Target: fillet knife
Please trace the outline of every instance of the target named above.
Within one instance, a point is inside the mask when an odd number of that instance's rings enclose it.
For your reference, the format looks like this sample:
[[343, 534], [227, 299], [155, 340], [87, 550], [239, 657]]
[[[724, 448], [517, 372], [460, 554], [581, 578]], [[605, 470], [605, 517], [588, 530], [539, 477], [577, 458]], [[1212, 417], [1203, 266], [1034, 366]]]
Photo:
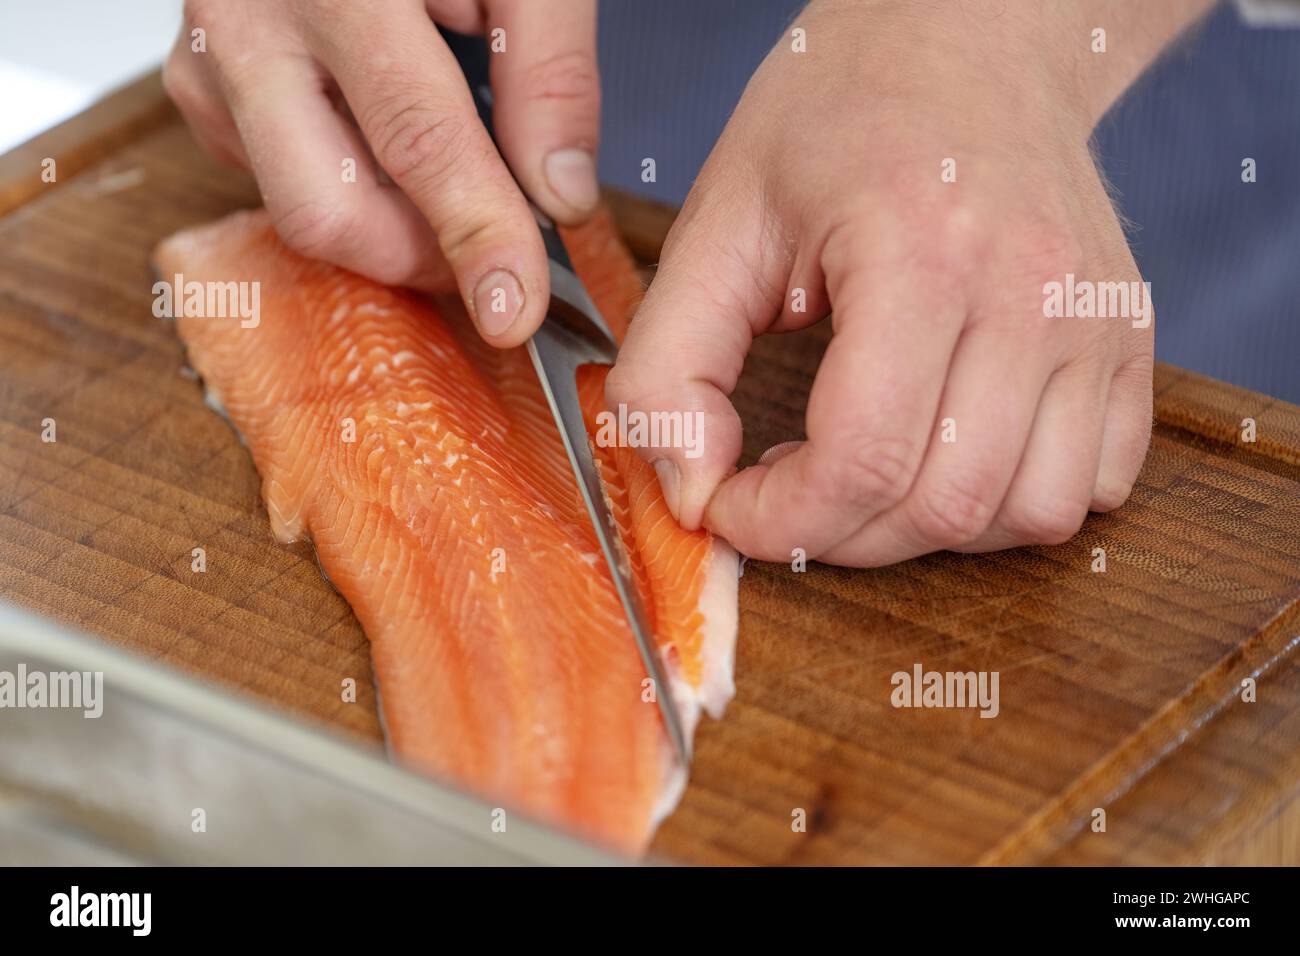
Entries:
[[[653, 636], [613, 514], [603, 492], [578, 397], [575, 371], [585, 364], [614, 364], [618, 345], [576, 273], [556, 226], [529, 200], [538, 224], [548, 259], [551, 295], [547, 316], [526, 346], [555, 420], [612, 579], [654, 691], [667, 733], [678, 760], [685, 766], [690, 761], [690, 744], [675, 704], [672, 687]], [[488, 65], [490, 55], [484, 40], [439, 30], [463, 69], [481, 119], [495, 143]]]

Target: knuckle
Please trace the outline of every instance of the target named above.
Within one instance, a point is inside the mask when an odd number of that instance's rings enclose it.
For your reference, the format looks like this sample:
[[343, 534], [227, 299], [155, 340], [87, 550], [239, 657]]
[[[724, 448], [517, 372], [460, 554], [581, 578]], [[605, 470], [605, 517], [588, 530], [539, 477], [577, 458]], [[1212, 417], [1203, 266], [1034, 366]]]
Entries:
[[1040, 285], [1044, 282], [1061, 280], [1067, 272], [1076, 272], [1086, 260], [1082, 242], [1071, 228], [1053, 223], [1036, 222], [1022, 225], [1012, 231], [1007, 253], [1009, 264], [1016, 274], [1022, 275]]
[[917, 504], [913, 516], [914, 526], [922, 541], [941, 548], [955, 547], [972, 541], [988, 528], [995, 514], [995, 504], [979, 482], [960, 482], [951, 480], [936, 486], [917, 496]]
[[183, 7], [184, 16], [187, 23], [205, 27], [210, 25], [218, 15], [223, 6], [227, 6], [226, 0], [185, 0]]
[[296, 0], [295, 4], [301, 16], [313, 15], [319, 17], [335, 17], [346, 12], [351, 0]]
[[304, 202], [275, 215], [275, 225], [281, 239], [293, 250], [306, 257], [338, 262], [346, 257], [354, 231], [352, 217], [341, 207], [315, 202]]
[[452, 113], [437, 109], [426, 102], [419, 91], [403, 90], [379, 101], [362, 120], [363, 128], [375, 131], [370, 138], [377, 158], [389, 175], [399, 181], [417, 174], [438, 182], [463, 164], [469, 144], [467, 121]]
[[987, 220], [968, 202], [954, 202], [940, 219], [938, 225], [938, 237], [943, 247], [951, 255], [960, 257], [960, 261], [952, 264], [959, 266], [969, 263], [982, 242], [986, 234], [985, 224]]
[[[398, 252], [391, 255], [375, 255], [367, 256], [364, 262], [354, 261], [350, 263], [352, 268], [380, 284], [394, 286], [405, 285], [413, 280], [419, 273], [419, 264], [409, 255]], [[341, 245], [339, 258], [342, 259], [351, 247]]]
[[552, 55], [527, 66], [523, 72], [522, 85], [528, 99], [536, 101], [550, 101], [571, 102], [584, 106], [598, 102], [600, 88], [596, 63], [590, 52], [576, 50]]
[[1074, 274], [1078, 281], [1092, 278], [1085, 270], [1086, 260], [1081, 241], [1070, 228], [1040, 222], [1020, 225], [1008, 230], [994, 256], [999, 287], [990, 304], [997, 307], [986, 310], [980, 321], [989, 321], [1013, 331], [1042, 332], [1048, 293], [1052, 289], [1065, 290], [1068, 274]]
[[507, 248], [518, 244], [518, 239], [512, 240], [512, 236], [522, 236], [506, 208], [496, 208], [494, 204], [481, 204], [478, 208], [464, 207], [451, 214], [439, 224], [437, 239], [443, 254], [453, 266], [460, 266], [477, 252], [498, 247]]
[[1134, 345], [1133, 341], [1128, 342], [1128, 355], [1115, 369], [1113, 387], [1120, 386], [1123, 396], [1132, 406], [1132, 413], [1148, 420], [1144, 423], [1149, 431], [1153, 380], [1155, 360], [1153, 343], [1145, 339]]
[[1001, 519], [1004, 527], [1019, 543], [1053, 545], [1064, 543], [1074, 536], [1082, 526], [1087, 514], [1087, 507], [1085, 503], [1053, 501], [1031, 498], [1021, 502], [1010, 503]]
[[917, 453], [912, 443], [902, 439], [887, 438], [847, 443], [848, 453], [831, 456], [822, 472], [829, 491], [839, 498], [854, 504], [882, 510], [898, 503], [907, 495], [918, 468]]
[[633, 372], [629, 370], [628, 362], [616, 362], [606, 377], [605, 386], [606, 401], [616, 407], [621, 404], [633, 409], [637, 405], [640, 395]]
[[[785, 291], [779, 279], [761, 266], [762, 253], [754, 247], [745, 229], [726, 229], [721, 218], [727, 213], [710, 211], [697, 220], [695, 233], [671, 238], [671, 243], [666, 245], [660, 258], [663, 275], [676, 274], [678, 281], [671, 289], [695, 301], [715, 315], [744, 314], [747, 303], [755, 299], [767, 302], [782, 300]], [[672, 298], [663, 283], [656, 290], [653, 282], [647, 296], [653, 295], [656, 302]], [[690, 264], [708, 262], [711, 268], [706, 275]]]
[[1108, 512], [1121, 506], [1129, 499], [1135, 484], [1135, 478], [1128, 478], [1116, 475], [1100, 475], [1097, 480], [1093, 493], [1092, 510], [1100, 512]]
[[913, 255], [919, 266], [930, 275], [956, 281], [969, 277], [978, 268], [982, 257], [984, 240], [987, 230], [985, 226], [986, 218], [968, 203], [957, 200], [941, 210], [931, 210], [924, 228], [916, 233], [925, 240], [914, 248]]
[[674, 407], [673, 392], [665, 388], [664, 382], [658, 376], [660, 371], [637, 360], [635, 354], [623, 352], [606, 377], [604, 394], [608, 408], [626, 407], [630, 411], [641, 412]]
[[185, 60], [179, 58], [174, 52], [164, 63], [161, 73], [161, 78], [164, 91], [182, 113], [189, 115], [200, 112], [202, 101], [201, 92]]

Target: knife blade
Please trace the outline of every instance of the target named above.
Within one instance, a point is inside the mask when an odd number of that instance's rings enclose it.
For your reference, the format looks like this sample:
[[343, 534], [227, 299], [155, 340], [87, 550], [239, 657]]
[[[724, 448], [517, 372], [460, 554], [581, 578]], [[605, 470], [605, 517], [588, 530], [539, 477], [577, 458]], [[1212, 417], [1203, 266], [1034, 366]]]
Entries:
[[[604, 558], [650, 681], [674, 753], [683, 766], [689, 765], [691, 750], [664, 661], [655, 643], [617, 524], [604, 494], [577, 393], [576, 370], [584, 364], [614, 364], [618, 345], [574, 269], [555, 224], [529, 200], [541, 234], [548, 259], [551, 293], [548, 315], [526, 346], [558, 429]], [[495, 143], [488, 70], [489, 52], [484, 40], [439, 30], [464, 72], [479, 116]]]

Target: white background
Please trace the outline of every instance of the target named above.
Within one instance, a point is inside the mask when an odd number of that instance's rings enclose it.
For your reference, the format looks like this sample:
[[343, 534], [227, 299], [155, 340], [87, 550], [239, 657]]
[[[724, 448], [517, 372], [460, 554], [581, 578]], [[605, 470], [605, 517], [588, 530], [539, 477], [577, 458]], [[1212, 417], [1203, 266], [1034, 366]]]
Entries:
[[181, 0], [0, 0], [0, 153], [77, 112], [115, 88], [156, 67], [170, 48], [180, 24]]

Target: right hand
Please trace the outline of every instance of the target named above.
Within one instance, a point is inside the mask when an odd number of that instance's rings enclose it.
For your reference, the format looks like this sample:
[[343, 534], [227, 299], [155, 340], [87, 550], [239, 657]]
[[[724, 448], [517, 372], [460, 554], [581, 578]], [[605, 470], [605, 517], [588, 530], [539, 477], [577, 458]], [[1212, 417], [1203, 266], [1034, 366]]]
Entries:
[[[542, 210], [561, 224], [575, 224], [587, 218], [598, 202], [594, 158], [598, 135], [599, 91], [595, 51], [595, 0], [222, 0], [187, 0], [182, 31], [162, 73], [165, 86], [201, 144], [218, 157], [253, 171], [281, 238], [298, 253], [331, 262], [379, 281], [436, 290], [457, 286], [485, 341], [505, 348], [523, 343], [542, 321], [550, 297], [546, 254], [533, 216], [510, 170]], [[492, 54], [493, 118], [506, 166], [478, 117], [460, 68], [433, 23], [464, 34], [504, 28], [506, 51]], [[194, 30], [202, 28], [205, 51], [195, 52]], [[355, 177], [344, 177], [345, 161], [354, 160]]]

